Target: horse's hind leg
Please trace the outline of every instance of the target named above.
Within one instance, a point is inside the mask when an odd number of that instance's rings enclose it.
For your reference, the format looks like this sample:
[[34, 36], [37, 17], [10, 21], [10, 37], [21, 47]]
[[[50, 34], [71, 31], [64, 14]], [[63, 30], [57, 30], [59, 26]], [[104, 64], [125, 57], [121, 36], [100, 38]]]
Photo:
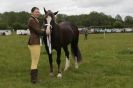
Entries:
[[72, 52], [74, 56], [75, 64], [75, 68], [78, 69], [79, 68], [78, 59], [78, 48], [77, 44], [72, 43], [71, 48], [72, 48]]
[[66, 60], [64, 71], [65, 71], [70, 67], [70, 63], [69, 54], [68, 47], [67, 46], [63, 47], [63, 48], [65, 52]]
[[58, 73], [57, 77], [60, 78], [62, 78], [61, 70], [60, 66], [61, 60], [60, 58], [61, 54], [61, 48], [58, 48], [57, 51], [57, 60], [56, 61], [58, 65]]
[[78, 59], [77, 61], [77, 56], [75, 56], [75, 68], [78, 69], [79, 68]]

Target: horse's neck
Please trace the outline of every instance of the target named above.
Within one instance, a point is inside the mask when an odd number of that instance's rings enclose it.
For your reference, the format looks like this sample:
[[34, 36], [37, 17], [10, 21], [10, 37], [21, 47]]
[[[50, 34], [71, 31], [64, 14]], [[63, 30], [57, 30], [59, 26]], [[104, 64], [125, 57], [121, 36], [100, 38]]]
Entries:
[[53, 26], [52, 35], [53, 38], [59, 39], [60, 37], [60, 31], [59, 26], [56, 22]]
[[59, 31], [59, 25], [56, 23], [54, 23], [52, 24], [53, 28], [54, 33], [55, 32]]

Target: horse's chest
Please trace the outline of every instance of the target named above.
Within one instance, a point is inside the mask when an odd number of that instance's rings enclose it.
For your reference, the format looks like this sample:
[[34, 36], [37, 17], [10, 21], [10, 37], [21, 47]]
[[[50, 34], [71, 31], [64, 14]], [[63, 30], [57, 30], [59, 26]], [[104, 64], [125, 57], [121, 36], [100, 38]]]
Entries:
[[51, 40], [52, 48], [56, 49], [61, 46], [60, 36], [58, 35], [56, 36], [52, 36], [52, 40], [51, 38], [52, 42]]

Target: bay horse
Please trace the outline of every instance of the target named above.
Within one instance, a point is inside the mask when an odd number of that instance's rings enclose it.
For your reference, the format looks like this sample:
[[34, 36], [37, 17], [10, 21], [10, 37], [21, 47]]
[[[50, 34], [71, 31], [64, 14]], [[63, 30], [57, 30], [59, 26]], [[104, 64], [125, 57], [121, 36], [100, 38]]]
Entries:
[[61, 78], [62, 76], [60, 65], [61, 61], [60, 56], [61, 58], [61, 48], [63, 48], [65, 52], [66, 60], [65, 67], [64, 71], [65, 71], [69, 68], [70, 64], [69, 53], [68, 49], [68, 45], [71, 44], [71, 50], [74, 57], [75, 63], [75, 68], [78, 68], [78, 65], [81, 60], [81, 55], [80, 51], [78, 47], [79, 34], [78, 27], [75, 25], [69, 22], [65, 21], [58, 24], [57, 24], [55, 20], [55, 16], [58, 12], [58, 11], [54, 13], [50, 10], [47, 11], [44, 7], [45, 16], [44, 17], [44, 22], [45, 36], [43, 37], [43, 41], [45, 45], [46, 51], [48, 55], [49, 59], [50, 69], [50, 75], [53, 76], [53, 66], [52, 61], [53, 63], [52, 54], [52, 49], [55, 49], [57, 52], [57, 57], [56, 61], [58, 65], [58, 73], [57, 78]]

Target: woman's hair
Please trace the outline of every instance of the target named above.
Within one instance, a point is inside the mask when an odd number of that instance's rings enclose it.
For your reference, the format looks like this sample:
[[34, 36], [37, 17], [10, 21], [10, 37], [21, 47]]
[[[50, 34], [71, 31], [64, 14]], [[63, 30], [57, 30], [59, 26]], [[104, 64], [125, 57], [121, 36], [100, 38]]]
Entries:
[[34, 12], [37, 8], [39, 11], [39, 8], [37, 7], [33, 7], [31, 10], [31, 12]]

